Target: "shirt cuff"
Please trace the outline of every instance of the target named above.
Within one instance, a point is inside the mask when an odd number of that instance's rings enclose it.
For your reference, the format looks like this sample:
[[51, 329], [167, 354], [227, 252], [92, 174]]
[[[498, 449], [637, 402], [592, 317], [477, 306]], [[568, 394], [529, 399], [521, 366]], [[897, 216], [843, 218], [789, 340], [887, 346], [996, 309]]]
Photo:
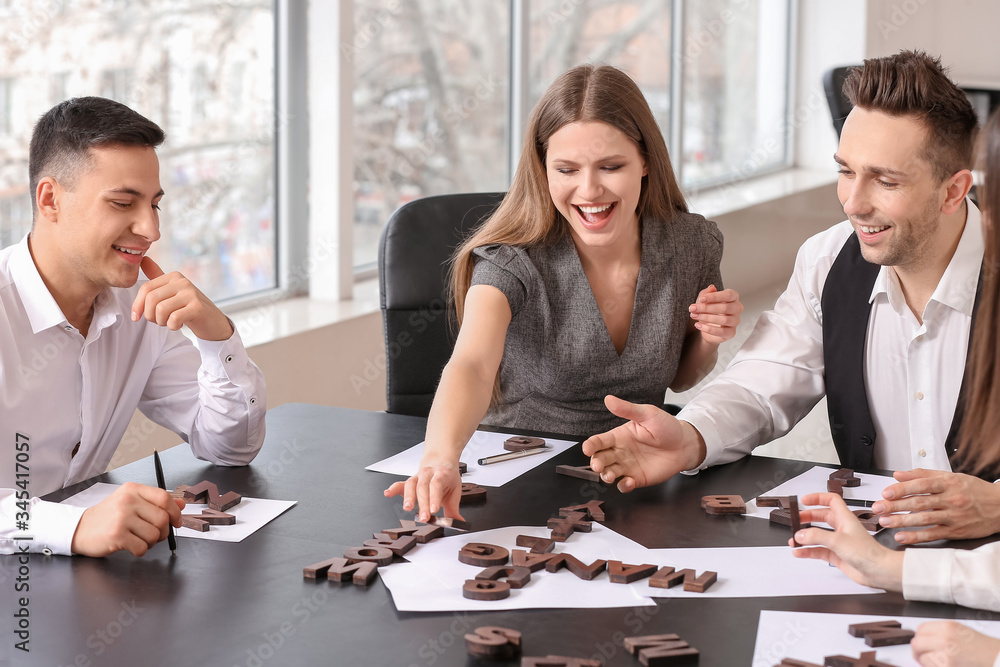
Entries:
[[42, 501], [36, 498], [32, 500], [31, 513], [31, 530], [34, 539], [30, 542], [29, 551], [34, 552], [43, 552], [58, 555], [72, 555], [71, 545], [80, 520], [87, 508]]
[[195, 338], [201, 357], [201, 371], [215, 378], [228, 378], [238, 385], [245, 387], [249, 380], [248, 368], [249, 358], [238, 332], [234, 325], [232, 337], [223, 341], [208, 341]]
[[712, 445], [721, 441], [719, 433], [713, 420], [707, 416], [694, 411], [686, 414], [683, 408], [677, 419], [688, 423], [697, 430], [705, 443], [706, 449], [706, 455], [704, 461], [697, 467], [690, 470], [682, 471], [682, 474], [692, 475], [711, 466], [718, 464], [721, 453], [721, 448]]
[[952, 571], [954, 561], [952, 549], [911, 548], [904, 551], [902, 582], [904, 599], [954, 603], [951, 587]]

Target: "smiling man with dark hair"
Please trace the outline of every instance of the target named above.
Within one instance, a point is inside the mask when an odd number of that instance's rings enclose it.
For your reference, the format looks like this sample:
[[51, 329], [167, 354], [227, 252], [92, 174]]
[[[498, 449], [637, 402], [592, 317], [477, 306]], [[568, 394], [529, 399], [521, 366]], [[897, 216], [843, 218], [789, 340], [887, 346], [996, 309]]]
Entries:
[[736, 460], [760, 445], [785, 434], [826, 395], [833, 438], [842, 466], [896, 470], [897, 481], [873, 507], [883, 526], [919, 528], [895, 534], [900, 543], [985, 536], [1000, 531], [1000, 486], [961, 472], [963, 454], [957, 447], [967, 351], [974, 318], [984, 250], [980, 212], [966, 197], [972, 184], [972, 149], [976, 133], [976, 116], [965, 94], [948, 78], [939, 60], [921, 52], [903, 51], [890, 57], [870, 59], [851, 72], [843, 88], [855, 106], [846, 120], [834, 160], [839, 166], [838, 194], [848, 220], [807, 240], [798, 253], [792, 278], [772, 311], [766, 312], [728, 369], [701, 391], [675, 419], [652, 406], [639, 406], [608, 396], [608, 408], [631, 422], [585, 441], [584, 450], [607, 482], [618, 478], [621, 491], [662, 481], [676, 474]]
[[[0, 553], [11, 553], [27, 543], [30, 551], [101, 556], [125, 549], [138, 556], [167, 536], [168, 524], [179, 526], [182, 503], [158, 488], [128, 483], [98, 505], [86, 510], [39, 501], [37, 497], [105, 471], [136, 409], [187, 439], [197, 457], [224, 465], [245, 465], [254, 458], [264, 439], [265, 388], [262, 375], [249, 358], [230, 320], [180, 272], [165, 274], [146, 253], [159, 237], [159, 205], [162, 197], [156, 148], [165, 138], [160, 127], [122, 104], [99, 97], [71, 99], [54, 107], [38, 121], [31, 140], [29, 167], [34, 222], [31, 233], [20, 243], [0, 251], [0, 441], [26, 454], [17, 462], [13, 453], [0, 459]], [[199, 341], [196, 348], [179, 330], [185, 324]], [[139, 284], [140, 269], [149, 280]]]

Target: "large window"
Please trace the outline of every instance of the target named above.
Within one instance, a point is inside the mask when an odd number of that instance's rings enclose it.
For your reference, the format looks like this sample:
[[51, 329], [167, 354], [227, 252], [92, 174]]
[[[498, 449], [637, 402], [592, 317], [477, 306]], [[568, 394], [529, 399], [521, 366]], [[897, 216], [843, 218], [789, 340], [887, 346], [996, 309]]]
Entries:
[[80, 0], [14, 3], [0, 14], [0, 246], [16, 243], [31, 226], [32, 196], [27, 190], [27, 150], [34, 121], [52, 105], [69, 97], [99, 95], [121, 101], [161, 125], [168, 141], [159, 149], [161, 183], [166, 194], [161, 206], [161, 239], [150, 254], [167, 270], [180, 270], [213, 299], [238, 297], [276, 286], [274, 199], [274, 18], [270, 0], [231, 0], [215, 3], [185, 0], [131, 2]]
[[786, 150], [789, 29], [789, 7], [787, 3], [770, 0], [690, 0], [684, 4], [683, 97], [682, 143], [683, 157], [682, 181], [687, 188], [696, 188], [739, 180], [786, 164]]
[[354, 264], [361, 269], [374, 264], [379, 232], [395, 208], [411, 199], [432, 194], [506, 189], [518, 149], [523, 115], [515, 108], [519, 90], [532, 106], [558, 74], [582, 62], [610, 63], [625, 70], [641, 87], [667, 140], [676, 170], [686, 191], [742, 180], [788, 164], [787, 118], [790, 4], [788, 0], [520, 0], [476, 3], [460, 0], [354, 0], [355, 205]]
[[400, 205], [415, 198], [444, 193], [506, 190], [508, 178], [505, 132], [508, 126], [509, 5], [502, 2], [470, 2], [466, 0], [403, 1], [389, 4], [383, 0], [354, 0], [355, 44], [354, 55], [355, 147], [355, 203], [354, 264], [362, 265], [374, 263], [379, 235], [388, 217]]

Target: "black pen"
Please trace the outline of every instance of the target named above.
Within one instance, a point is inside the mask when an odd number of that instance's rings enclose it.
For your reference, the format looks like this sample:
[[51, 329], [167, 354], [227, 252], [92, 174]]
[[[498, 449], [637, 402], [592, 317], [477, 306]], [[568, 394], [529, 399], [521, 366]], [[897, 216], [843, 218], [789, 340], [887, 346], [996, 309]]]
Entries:
[[[161, 464], [157, 450], [154, 449], [154, 464], [158, 487], [166, 491], [165, 482]], [[172, 525], [168, 523], [168, 545], [173, 555], [175, 555], [176, 549], [176, 542]]]
[[845, 499], [845, 504], [849, 506], [853, 506], [870, 508], [878, 501], [858, 499], [848, 498], [850, 499]]
[[478, 465], [485, 465], [519, 458], [551, 450], [546, 446], [542, 446], [529, 449], [501, 454], [478, 459]]

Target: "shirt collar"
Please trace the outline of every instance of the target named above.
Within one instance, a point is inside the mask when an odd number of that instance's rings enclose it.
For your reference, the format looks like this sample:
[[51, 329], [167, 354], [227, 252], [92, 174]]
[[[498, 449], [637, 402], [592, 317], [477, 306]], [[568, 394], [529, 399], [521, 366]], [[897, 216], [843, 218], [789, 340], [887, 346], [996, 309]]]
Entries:
[[[971, 317], [978, 285], [984, 250], [981, 215], [980, 210], [967, 198], [967, 216], [964, 229], [958, 245], [930, 300], [942, 304]], [[891, 267], [881, 266], [869, 299], [870, 304], [880, 294], [885, 294], [894, 310], [900, 311], [905, 302], [897, 277]]]
[[35, 334], [52, 327], [68, 324], [67, 319], [44, 283], [31, 256], [28, 245], [28, 235], [12, 250], [10, 261], [10, 272], [26, 314]]
[[[31, 256], [26, 235], [12, 251], [10, 261], [10, 273], [34, 334], [56, 326], [65, 327], [69, 322], [45, 284]], [[122, 316], [120, 305], [107, 288], [100, 292], [95, 300], [91, 331], [98, 332], [120, 320]]]

